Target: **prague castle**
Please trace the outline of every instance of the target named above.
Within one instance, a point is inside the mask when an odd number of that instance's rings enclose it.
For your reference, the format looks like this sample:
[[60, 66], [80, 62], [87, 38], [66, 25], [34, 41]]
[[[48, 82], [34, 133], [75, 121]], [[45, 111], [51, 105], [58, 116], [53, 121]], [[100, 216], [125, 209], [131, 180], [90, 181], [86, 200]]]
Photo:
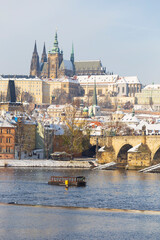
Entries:
[[[87, 104], [89, 104], [89, 98], [93, 96], [95, 82], [96, 82], [97, 94], [100, 97], [110, 97], [112, 106], [116, 104], [123, 105], [127, 101], [134, 103], [135, 99], [135, 94], [141, 92], [142, 85], [136, 76], [121, 77], [117, 74], [113, 74], [107, 73], [100, 60], [90, 61], [76, 61], [75, 62], [73, 44], [71, 53], [70, 60], [65, 60], [63, 57], [63, 51], [59, 49], [57, 33], [56, 31], [53, 47], [49, 50], [47, 55], [45, 45], [44, 45], [41, 59], [39, 59], [36, 42], [35, 43], [34, 49], [31, 61], [30, 72], [30, 76], [18, 75], [0, 75], [0, 102], [6, 102], [8, 98], [7, 96], [9, 84], [12, 83], [14, 86], [16, 97], [15, 101], [22, 102], [32, 102], [39, 105], [44, 104], [49, 104], [57, 102], [59, 103], [61, 99], [66, 102], [71, 102], [75, 97], [87, 99]], [[12, 90], [13, 92], [13, 86], [11, 86]]]
[[35, 44], [31, 62], [30, 71], [30, 76], [36, 76], [42, 78], [60, 78], [64, 76], [73, 77], [71, 76], [78, 75], [100, 75], [105, 74], [106, 70], [107, 69], [103, 68], [100, 60], [92, 61], [74, 61], [74, 53], [73, 44], [72, 46], [72, 50], [70, 58], [70, 60], [64, 60], [63, 57], [63, 51], [59, 49], [58, 42], [57, 32], [56, 31], [53, 47], [52, 49], [48, 51], [48, 55], [47, 57], [45, 45], [44, 46], [41, 61], [39, 61], [39, 56], [37, 50], [36, 41]]

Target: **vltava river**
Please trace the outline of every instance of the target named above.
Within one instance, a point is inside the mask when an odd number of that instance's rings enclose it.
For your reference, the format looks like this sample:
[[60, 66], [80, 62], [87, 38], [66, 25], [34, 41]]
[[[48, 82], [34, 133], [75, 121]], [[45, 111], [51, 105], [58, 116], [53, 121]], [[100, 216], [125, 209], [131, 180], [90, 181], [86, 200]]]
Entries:
[[[117, 239], [159, 239], [160, 233], [159, 227], [160, 217], [160, 213], [137, 214], [139, 213], [108, 212], [89, 210], [54, 208], [47, 206], [64, 206], [87, 207], [102, 208], [133, 209], [160, 211], [160, 174], [156, 174], [150, 173], [146, 174], [133, 171], [101, 171], [74, 169], [69, 169], [27, 168], [0, 168], [0, 202], [3, 203], [15, 202], [19, 204], [42, 205], [41, 207], [9, 205], [0, 204], [0, 239], [5, 239], [10, 240], [14, 239], [18, 240], [23, 239]], [[79, 188], [70, 187], [67, 192], [63, 186], [56, 186], [48, 185], [47, 183], [51, 175], [64, 176], [72, 176], [85, 175], [88, 186]]]

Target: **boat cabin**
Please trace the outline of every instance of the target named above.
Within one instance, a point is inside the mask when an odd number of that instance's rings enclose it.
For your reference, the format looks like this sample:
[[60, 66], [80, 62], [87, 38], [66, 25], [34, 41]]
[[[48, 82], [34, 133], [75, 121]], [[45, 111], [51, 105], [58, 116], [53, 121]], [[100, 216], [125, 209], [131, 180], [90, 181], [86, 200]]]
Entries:
[[53, 185], [60, 185], [65, 186], [65, 182], [68, 181], [68, 186], [85, 186], [86, 184], [85, 178], [84, 176], [72, 177], [65, 177], [55, 176], [51, 176], [51, 178], [48, 182], [48, 184]]

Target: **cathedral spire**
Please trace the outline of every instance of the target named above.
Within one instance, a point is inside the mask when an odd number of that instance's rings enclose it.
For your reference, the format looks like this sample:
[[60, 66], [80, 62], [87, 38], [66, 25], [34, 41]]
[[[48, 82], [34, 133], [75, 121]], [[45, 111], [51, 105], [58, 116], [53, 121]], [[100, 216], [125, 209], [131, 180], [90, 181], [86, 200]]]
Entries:
[[37, 54], [37, 48], [36, 41], [35, 39], [34, 51], [33, 53]]
[[45, 42], [44, 45], [41, 59], [41, 63], [47, 62], [47, 54], [46, 53]]
[[96, 86], [96, 81], [94, 81], [94, 88], [93, 97], [93, 101], [92, 105], [98, 106], [97, 105], [97, 99]]
[[55, 35], [54, 46], [57, 47], [58, 47], [58, 38], [57, 31], [56, 29]]
[[74, 47], [72, 42], [72, 50], [70, 58], [70, 60], [74, 65]]
[[60, 53], [60, 50], [58, 46], [58, 40], [57, 29], [55, 33], [55, 38], [53, 46], [54, 47], [50, 50], [52, 51], [49, 51], [49, 53]]
[[39, 58], [37, 50], [36, 40], [35, 42], [34, 49], [31, 62], [30, 71], [30, 75], [33, 76], [39, 76], [39, 72], [40, 74], [39, 69], [40, 71], [39, 64]]

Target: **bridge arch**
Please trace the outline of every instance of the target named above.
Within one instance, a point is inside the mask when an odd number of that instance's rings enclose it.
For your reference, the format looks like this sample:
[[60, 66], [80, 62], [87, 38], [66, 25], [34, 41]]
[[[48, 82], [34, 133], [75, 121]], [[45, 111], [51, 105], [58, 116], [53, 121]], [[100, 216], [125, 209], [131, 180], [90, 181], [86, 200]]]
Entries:
[[96, 149], [97, 147], [97, 151], [101, 148], [98, 144], [98, 146], [94, 145], [92, 145], [89, 147], [90, 148], [82, 152], [82, 156], [84, 157], [88, 156], [86, 157], [96, 157]]
[[117, 155], [117, 163], [124, 166], [125, 165], [127, 165], [127, 157], [128, 153], [127, 155], [128, 150], [132, 148], [133, 146], [127, 143], [123, 145], [122, 145], [120, 149], [119, 150], [118, 154]]
[[158, 147], [154, 153], [153, 152], [153, 157], [151, 161], [151, 163], [152, 165], [160, 163], [160, 146], [158, 146]]

